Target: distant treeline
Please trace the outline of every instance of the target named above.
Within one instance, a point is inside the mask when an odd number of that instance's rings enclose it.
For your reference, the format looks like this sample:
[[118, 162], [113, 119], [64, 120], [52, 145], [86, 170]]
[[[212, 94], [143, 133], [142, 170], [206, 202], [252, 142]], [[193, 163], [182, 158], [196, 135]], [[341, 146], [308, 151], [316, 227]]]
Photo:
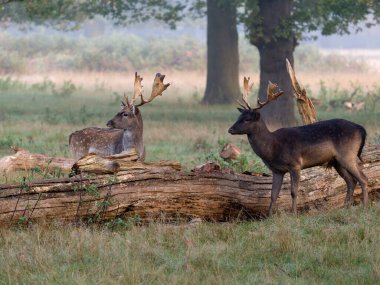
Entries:
[[[117, 34], [93, 38], [73, 38], [64, 36], [30, 35], [16, 38], [5, 33], [0, 35], [0, 72], [4, 74], [57, 71], [131, 71], [148, 69], [163, 70], [168, 69], [201, 71], [206, 69], [206, 44], [194, 38], [188, 37], [182, 37], [165, 39], [158, 37], [153, 37], [147, 40], [133, 35]], [[297, 70], [336, 71], [346, 71], [353, 70], [362, 72], [369, 68], [363, 60], [354, 59], [334, 54], [324, 55], [316, 46], [301, 46], [296, 49], [295, 56]], [[241, 37], [240, 44], [240, 71], [259, 72], [259, 56], [257, 50]]]

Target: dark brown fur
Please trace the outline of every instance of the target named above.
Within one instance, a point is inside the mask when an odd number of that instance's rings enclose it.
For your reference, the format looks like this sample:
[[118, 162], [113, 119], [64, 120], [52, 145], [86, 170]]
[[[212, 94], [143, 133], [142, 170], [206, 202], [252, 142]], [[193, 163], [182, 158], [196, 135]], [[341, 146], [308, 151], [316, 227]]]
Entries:
[[239, 134], [247, 134], [249, 142], [253, 150], [263, 161], [273, 173], [273, 182], [271, 196], [271, 202], [269, 210], [269, 215], [271, 215], [281, 188], [284, 174], [289, 172], [291, 179], [292, 211], [296, 214], [297, 196], [301, 168], [302, 169], [320, 165], [329, 164], [335, 168], [339, 174], [346, 182], [348, 189], [345, 202], [346, 206], [351, 203], [353, 192], [357, 182], [360, 184], [363, 192], [363, 205], [366, 206], [367, 202], [367, 178], [359, 168], [357, 161], [361, 154], [365, 143], [366, 135], [366, 131], [362, 126], [346, 120], [340, 119], [334, 119], [303, 126], [290, 128], [283, 128], [270, 132], [261, 117], [260, 113], [256, 110], [251, 110], [239, 109], [241, 114], [236, 123], [229, 129], [229, 133], [234, 135]]

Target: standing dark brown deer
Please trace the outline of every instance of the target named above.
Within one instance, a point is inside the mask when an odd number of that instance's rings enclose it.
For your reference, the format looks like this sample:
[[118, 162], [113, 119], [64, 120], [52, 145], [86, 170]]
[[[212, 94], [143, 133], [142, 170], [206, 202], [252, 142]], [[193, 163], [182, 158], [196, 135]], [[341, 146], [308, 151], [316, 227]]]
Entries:
[[[164, 91], [170, 84], [163, 84], [165, 76], [157, 73], [153, 83], [151, 97], [147, 100], [144, 99], [142, 93], [142, 86], [141, 84], [142, 78], [135, 72], [134, 93], [131, 101], [125, 96], [125, 102], [122, 102], [122, 109], [107, 124], [108, 128], [98, 128], [94, 127], [82, 129], [71, 134], [69, 140], [70, 148], [75, 158], [78, 159], [90, 153], [94, 153], [103, 156], [117, 154], [130, 149], [135, 148], [139, 157], [139, 160], [144, 161], [145, 157], [145, 149], [143, 141], [143, 122], [141, 113], [138, 107], [150, 102]], [[135, 106], [134, 101], [140, 97], [141, 102]]]
[[343, 119], [334, 119], [303, 126], [279, 129], [273, 132], [269, 131], [258, 110], [284, 93], [277, 90], [277, 85], [269, 82], [267, 93], [267, 101], [263, 102], [258, 101], [258, 107], [251, 108], [247, 99], [252, 87], [249, 83], [249, 79], [244, 78], [244, 91], [242, 108], [237, 108], [241, 113], [238, 119], [228, 132], [233, 135], [246, 134], [253, 150], [273, 173], [273, 178], [269, 211], [269, 216], [271, 216], [282, 185], [284, 174], [289, 172], [291, 180], [292, 212], [297, 213], [297, 193], [300, 180], [300, 173], [302, 169], [327, 164], [334, 167], [338, 173], [345, 181], [348, 188], [344, 205], [350, 205], [356, 184], [358, 181], [362, 189], [362, 200], [364, 208], [367, 203], [367, 178], [359, 168], [357, 160], [361, 155], [366, 137], [366, 131], [362, 126]]

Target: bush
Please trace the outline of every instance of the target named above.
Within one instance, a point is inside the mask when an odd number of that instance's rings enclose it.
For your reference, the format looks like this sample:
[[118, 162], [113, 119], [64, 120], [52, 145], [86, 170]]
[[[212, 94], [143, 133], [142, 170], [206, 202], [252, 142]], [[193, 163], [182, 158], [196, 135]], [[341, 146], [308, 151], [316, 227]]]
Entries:
[[[145, 39], [133, 35], [115, 34], [93, 39], [77, 38], [72, 38], [64, 36], [52, 36], [38, 35], [18, 37], [12, 37], [3, 33], [0, 37], [0, 72], [7, 73], [36, 72], [53, 70], [74, 71], [126, 71], [148, 69], [202, 70], [206, 69], [206, 43], [191, 37], [168, 38], [163, 42], [162, 38], [156, 37]], [[305, 45], [297, 48], [295, 54], [295, 61], [302, 64], [297, 65], [298, 70], [311, 71], [346, 71], [347, 69], [362, 72], [368, 69], [364, 61], [347, 58], [341, 55], [333, 54], [328, 55], [324, 54], [315, 46]], [[242, 71], [259, 72], [259, 55], [257, 49], [242, 37], [239, 42], [240, 56], [240, 67]]]

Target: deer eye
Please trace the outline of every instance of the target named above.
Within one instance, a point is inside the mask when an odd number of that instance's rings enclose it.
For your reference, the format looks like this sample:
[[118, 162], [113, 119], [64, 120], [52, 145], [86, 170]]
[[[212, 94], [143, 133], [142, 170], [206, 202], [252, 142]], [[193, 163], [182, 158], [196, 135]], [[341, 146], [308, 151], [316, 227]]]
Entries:
[[123, 113], [123, 116], [128, 116], [128, 114], [127, 113]]

